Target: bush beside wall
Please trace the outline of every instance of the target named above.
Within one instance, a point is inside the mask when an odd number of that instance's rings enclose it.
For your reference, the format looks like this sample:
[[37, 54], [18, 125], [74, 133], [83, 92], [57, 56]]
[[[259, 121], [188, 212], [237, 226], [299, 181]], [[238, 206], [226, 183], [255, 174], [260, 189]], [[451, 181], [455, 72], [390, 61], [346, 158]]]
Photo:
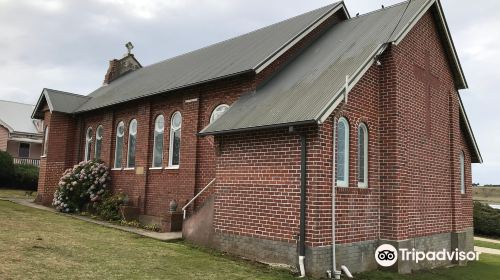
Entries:
[[38, 183], [39, 168], [35, 166], [23, 164], [14, 164], [12, 156], [6, 152], [0, 150], [0, 187], [18, 189], [31, 190], [36, 191]]
[[474, 208], [473, 212], [474, 222], [474, 233], [480, 235], [493, 237], [497, 238], [500, 237], [500, 209], [495, 209], [486, 204], [479, 202], [474, 202]]
[[0, 151], [0, 185], [7, 183], [7, 181], [11, 179], [14, 173], [14, 167], [13, 160], [12, 156], [8, 153], [3, 151]]

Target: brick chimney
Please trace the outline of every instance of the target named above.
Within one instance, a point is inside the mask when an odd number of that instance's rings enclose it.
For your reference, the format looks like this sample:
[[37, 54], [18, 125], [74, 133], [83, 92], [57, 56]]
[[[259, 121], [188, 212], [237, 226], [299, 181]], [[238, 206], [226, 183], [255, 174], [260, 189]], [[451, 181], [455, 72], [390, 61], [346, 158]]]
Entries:
[[133, 46], [130, 42], [126, 44], [128, 51], [123, 58], [119, 59], [113, 59], [109, 61], [109, 66], [103, 82], [104, 85], [110, 84], [110, 83], [118, 78], [138, 69], [142, 68], [142, 66], [139, 62], [134, 56], [131, 52]]

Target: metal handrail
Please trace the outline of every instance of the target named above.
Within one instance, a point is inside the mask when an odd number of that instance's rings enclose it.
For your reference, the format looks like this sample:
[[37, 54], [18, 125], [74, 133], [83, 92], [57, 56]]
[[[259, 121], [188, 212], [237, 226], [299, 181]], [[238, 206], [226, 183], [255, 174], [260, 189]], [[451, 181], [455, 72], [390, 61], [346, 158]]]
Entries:
[[186, 210], [189, 205], [193, 203], [196, 199], [197, 198], [208, 188], [216, 181], [216, 178], [215, 178], [212, 180], [198, 193], [183, 207], [182, 206], [183, 215], [183, 219], [186, 219]]

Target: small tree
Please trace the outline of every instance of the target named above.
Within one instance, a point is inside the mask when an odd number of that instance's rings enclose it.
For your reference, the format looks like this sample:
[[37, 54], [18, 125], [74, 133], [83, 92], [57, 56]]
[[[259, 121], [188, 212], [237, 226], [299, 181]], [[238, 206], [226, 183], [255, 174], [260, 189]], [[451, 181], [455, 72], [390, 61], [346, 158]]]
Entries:
[[3, 151], [0, 151], [0, 184], [4, 184], [6, 186], [11, 187], [12, 182], [14, 175], [14, 167], [13, 160], [12, 156], [8, 153]]
[[56, 191], [54, 194], [53, 205], [58, 210], [62, 212], [79, 212], [86, 203], [93, 202], [99, 202], [108, 192], [110, 179], [108, 167], [101, 161], [93, 160], [85, 162], [81, 162], [71, 169], [66, 170], [61, 178]]

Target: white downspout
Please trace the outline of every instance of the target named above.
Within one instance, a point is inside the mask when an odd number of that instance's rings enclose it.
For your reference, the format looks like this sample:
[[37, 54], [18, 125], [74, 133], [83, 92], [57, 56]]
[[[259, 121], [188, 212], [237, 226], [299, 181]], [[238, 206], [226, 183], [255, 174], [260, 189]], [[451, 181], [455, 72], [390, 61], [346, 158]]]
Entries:
[[[333, 271], [328, 272], [330, 278], [340, 279], [341, 271], [338, 270], [336, 264], [336, 214], [336, 152], [336, 138], [337, 118], [334, 116], [332, 128], [333, 126], [332, 161], [332, 209], [332, 226], [331, 224], [332, 232], [332, 265]], [[347, 102], [347, 98], [349, 91], [349, 76], [346, 76], [345, 95], [345, 105]], [[353, 278], [353, 277], [348, 268], [342, 264], [341, 269], [348, 278]]]
[[[336, 137], [337, 119], [338, 118], [334, 117], [333, 122], [333, 143], [332, 170], [333, 171], [332, 176], [332, 210], [332, 226], [331, 224], [332, 232], [332, 259], [333, 277], [336, 279], [340, 279], [341, 271], [337, 270], [336, 263], [336, 217], [335, 212], [336, 214], [336, 152], [335, 154], [336, 148]], [[330, 279], [332, 276], [330, 272]]]
[[304, 265], [305, 256], [299, 256], [299, 266], [300, 274], [299, 278], [304, 278], [306, 274], [305, 273], [305, 263]]

